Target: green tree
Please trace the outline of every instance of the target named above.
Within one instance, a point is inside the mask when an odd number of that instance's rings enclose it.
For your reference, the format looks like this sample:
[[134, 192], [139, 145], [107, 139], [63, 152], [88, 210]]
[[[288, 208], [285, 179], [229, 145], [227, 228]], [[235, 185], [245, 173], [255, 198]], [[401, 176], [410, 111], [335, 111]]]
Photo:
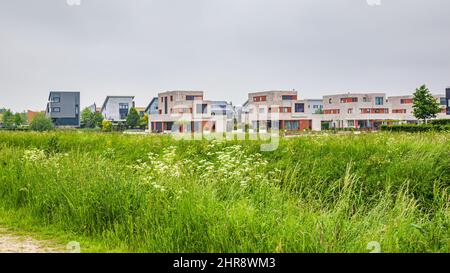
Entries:
[[430, 92], [426, 85], [423, 85], [417, 89], [413, 95], [413, 114], [417, 119], [422, 120], [426, 123], [426, 119], [435, 118], [436, 114], [440, 112], [440, 107], [437, 101]]
[[92, 112], [89, 108], [85, 108], [81, 113], [80, 122], [81, 127], [84, 128], [92, 128], [93, 124], [92, 123]]
[[82, 112], [80, 121], [82, 129], [83, 128], [100, 128], [102, 127], [103, 117], [100, 113], [96, 112], [92, 112], [90, 108], [85, 108]]
[[14, 122], [15, 126], [19, 126], [24, 124], [25, 122], [21, 113], [16, 113], [14, 116]]
[[3, 123], [3, 126], [8, 129], [13, 129], [14, 127], [14, 116], [11, 110], [7, 109], [8, 110], [4, 111], [2, 119]]
[[131, 108], [126, 120], [126, 125], [130, 128], [135, 128], [138, 126], [139, 126], [140, 121], [140, 117], [139, 114], [135, 108]]
[[140, 123], [140, 127], [144, 129], [147, 129], [148, 127], [148, 115], [146, 112], [142, 118], [141, 116]]
[[99, 127], [97, 128], [102, 128], [102, 124], [104, 119], [103, 115], [99, 112], [95, 112], [94, 114], [93, 112], [93, 123], [94, 123], [96, 128]]
[[34, 117], [30, 124], [30, 129], [34, 131], [38, 131], [41, 132], [46, 131], [50, 131], [54, 129], [54, 126], [51, 120], [44, 115], [46, 114], [38, 114], [38, 115]]

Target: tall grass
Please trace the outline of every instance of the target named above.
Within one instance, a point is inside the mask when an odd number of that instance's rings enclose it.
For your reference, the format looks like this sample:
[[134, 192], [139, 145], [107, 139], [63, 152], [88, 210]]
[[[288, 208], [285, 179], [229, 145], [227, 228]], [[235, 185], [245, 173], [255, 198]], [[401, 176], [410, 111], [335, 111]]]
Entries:
[[11, 133], [1, 132], [0, 137], [0, 206], [5, 209], [27, 211], [38, 223], [103, 241], [112, 248], [119, 246], [134, 252], [368, 252], [367, 243], [377, 240], [384, 252], [450, 252], [450, 135], [443, 133], [397, 134], [384, 133], [380, 134], [340, 136], [316, 136], [282, 140], [277, 151], [265, 153], [259, 151], [259, 141], [176, 141], [167, 136], [127, 136], [116, 134], [77, 133]]

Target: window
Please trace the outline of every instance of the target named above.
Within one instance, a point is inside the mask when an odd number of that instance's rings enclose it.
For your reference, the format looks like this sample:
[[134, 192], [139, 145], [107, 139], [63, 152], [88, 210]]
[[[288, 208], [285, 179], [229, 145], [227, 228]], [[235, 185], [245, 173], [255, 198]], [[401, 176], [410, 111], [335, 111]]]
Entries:
[[199, 114], [206, 114], [207, 112], [207, 104], [197, 104], [196, 107], [196, 113]]
[[385, 114], [389, 113], [389, 109], [387, 108], [361, 108], [361, 114]]
[[375, 104], [378, 105], [383, 105], [384, 99], [383, 97], [376, 97], [375, 100]]
[[265, 96], [255, 96], [254, 98], [253, 96], [253, 101], [255, 102], [266, 101], [267, 99], [267, 97]]
[[303, 113], [304, 111], [304, 103], [296, 103], [295, 106], [295, 112], [298, 113]]
[[195, 100], [195, 96], [194, 96], [188, 95], [190, 96], [186, 96], [186, 100], [188, 101], [192, 101]]
[[401, 99], [400, 102], [402, 104], [412, 104], [413, 103], [413, 99]]
[[56, 103], [60, 103], [60, 97], [52, 97], [52, 101], [50, 102]]
[[286, 129], [289, 130], [298, 130], [299, 128], [299, 122], [297, 121], [285, 121], [285, 125], [284, 123]]
[[282, 98], [282, 100], [296, 100], [296, 96], [292, 95], [283, 95]]
[[170, 100], [172, 103], [173, 99], [173, 96], [170, 96]]
[[333, 103], [332, 102], [332, 98], [329, 98], [329, 104]]
[[446, 105], [446, 98], [445, 97], [441, 97], [440, 100], [440, 105]]
[[128, 110], [129, 106], [128, 103], [119, 103], [119, 109], [124, 110]]
[[61, 111], [60, 107], [53, 107], [52, 110], [53, 113], [59, 113]]
[[290, 113], [291, 112], [291, 108], [289, 107], [280, 107], [280, 113]]
[[324, 110], [324, 114], [340, 114], [340, 110], [338, 109], [326, 109], [328, 110]]
[[79, 113], [79, 107], [77, 104], [75, 107], [75, 114], [78, 115]]
[[354, 120], [349, 120], [347, 121], [348, 123], [348, 127], [354, 127], [355, 125], [355, 124]]
[[358, 102], [358, 98], [354, 97], [350, 97], [352, 98], [341, 98], [340, 101], [342, 103], [347, 103]]
[[371, 101], [369, 97], [363, 97], [363, 102], [370, 102]]
[[349, 108], [347, 112], [349, 113], [347, 114], [352, 114], [353, 112], [353, 108]]
[[319, 105], [313, 105], [313, 109], [318, 109], [319, 107]]

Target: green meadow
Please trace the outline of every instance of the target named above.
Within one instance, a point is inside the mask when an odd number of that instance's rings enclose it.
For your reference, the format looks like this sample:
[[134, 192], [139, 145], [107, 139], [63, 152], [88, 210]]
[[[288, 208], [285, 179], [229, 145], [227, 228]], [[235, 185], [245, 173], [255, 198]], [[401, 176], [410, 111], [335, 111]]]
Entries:
[[445, 132], [405, 133], [378, 133], [355, 135], [327, 135], [323, 134], [281, 139], [278, 149], [272, 152], [260, 152], [261, 141], [240, 140], [226, 141], [205, 140], [197, 141], [175, 140], [169, 136], [108, 134], [84, 132], [57, 132], [47, 133], [13, 132], [0, 132], [0, 211], [9, 217], [3, 219], [2, 224], [11, 225], [26, 220], [29, 225], [63, 234], [72, 234], [86, 241], [101, 242], [96, 251], [155, 252], [270, 252], [370, 252], [367, 246], [379, 243], [382, 252], [450, 252], [450, 134]]

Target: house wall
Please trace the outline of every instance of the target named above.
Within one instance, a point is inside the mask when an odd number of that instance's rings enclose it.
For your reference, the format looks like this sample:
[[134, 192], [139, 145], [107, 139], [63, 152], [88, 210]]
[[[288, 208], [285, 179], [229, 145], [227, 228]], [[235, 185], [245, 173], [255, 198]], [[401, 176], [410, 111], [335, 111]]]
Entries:
[[[80, 126], [80, 92], [51, 92], [49, 97], [49, 101], [47, 107], [46, 115], [52, 119], [56, 126]], [[53, 102], [55, 97], [59, 97], [59, 102]], [[58, 112], [54, 111], [57, 107], [60, 111]]]
[[446, 113], [448, 115], [450, 115], [450, 87], [446, 89], [446, 98], [447, 102]]
[[[249, 93], [248, 102], [242, 114], [242, 121], [250, 126], [251, 129], [255, 129], [267, 127], [272, 127], [272, 121], [279, 121], [279, 129], [298, 130], [311, 129], [320, 130], [319, 121], [316, 116], [312, 113], [313, 105], [318, 105], [318, 109], [322, 103], [320, 100], [298, 100], [298, 93], [295, 91], [265, 91], [261, 92]], [[303, 111], [299, 112], [296, 112], [296, 104], [303, 104]], [[293, 125], [295, 125], [295, 129], [291, 129]]]
[[122, 102], [128, 104], [128, 109], [130, 110], [133, 106], [134, 108], [134, 99], [131, 97], [122, 97], [118, 98], [112, 97], [110, 98], [109, 98], [102, 112], [103, 117], [107, 120], [114, 121], [124, 121], [127, 119], [121, 119], [120, 113], [119, 110], [119, 106]]

